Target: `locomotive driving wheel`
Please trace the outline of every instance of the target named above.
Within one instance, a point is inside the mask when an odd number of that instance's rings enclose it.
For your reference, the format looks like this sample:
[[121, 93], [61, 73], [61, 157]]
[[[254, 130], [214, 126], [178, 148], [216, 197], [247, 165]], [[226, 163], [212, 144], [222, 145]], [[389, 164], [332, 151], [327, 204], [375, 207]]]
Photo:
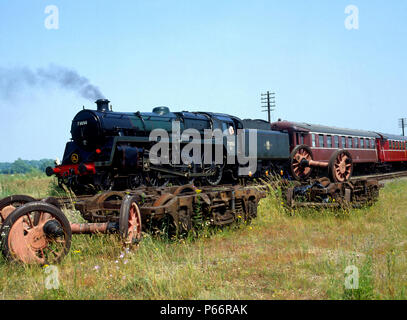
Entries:
[[31, 202], [13, 211], [6, 219], [2, 228], [3, 239], [1, 249], [5, 258], [9, 260], [32, 264], [48, 264], [57, 263], [68, 253], [71, 243], [71, 238], [72, 234], [69, 222], [61, 210], [50, 204], [42, 202]]
[[308, 178], [312, 173], [312, 169], [309, 165], [309, 161], [313, 160], [313, 155], [311, 150], [308, 146], [304, 145], [297, 145], [293, 150], [290, 156], [290, 162], [291, 172], [295, 180], [304, 180]]
[[222, 165], [216, 165], [210, 170], [213, 172], [212, 175], [206, 177], [206, 180], [210, 185], [215, 186], [219, 185], [219, 184], [221, 181], [223, 176], [223, 172], [224, 166]]
[[353, 171], [353, 163], [352, 158], [349, 152], [345, 150], [337, 150], [331, 157], [329, 164], [329, 171], [331, 179], [335, 182], [343, 182], [347, 181], [351, 178]]

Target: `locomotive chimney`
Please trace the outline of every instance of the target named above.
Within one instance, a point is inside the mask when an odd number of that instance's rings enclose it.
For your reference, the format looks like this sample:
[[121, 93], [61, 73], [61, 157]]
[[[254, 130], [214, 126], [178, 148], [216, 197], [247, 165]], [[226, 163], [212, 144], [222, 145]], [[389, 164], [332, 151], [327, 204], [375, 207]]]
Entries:
[[104, 112], [109, 111], [109, 102], [111, 102], [107, 99], [98, 99], [98, 100], [94, 102], [97, 104], [97, 110], [101, 112]]

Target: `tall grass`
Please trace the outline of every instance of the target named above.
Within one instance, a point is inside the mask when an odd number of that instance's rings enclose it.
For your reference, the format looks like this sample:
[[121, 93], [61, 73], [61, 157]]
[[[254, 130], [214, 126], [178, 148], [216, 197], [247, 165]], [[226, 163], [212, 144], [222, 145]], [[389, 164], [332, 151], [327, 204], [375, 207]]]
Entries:
[[35, 198], [39, 198], [47, 196], [48, 194], [50, 184], [52, 184], [54, 180], [48, 177], [43, 173], [35, 171], [34, 172], [25, 174], [4, 174], [0, 175], [0, 198], [15, 194], [22, 194], [29, 195]]
[[[137, 251], [126, 252], [115, 235], [74, 236], [71, 251], [58, 267], [60, 286], [57, 290], [46, 290], [44, 269], [38, 266], [27, 266], [6, 262], [0, 259], [0, 298], [7, 299], [407, 299], [407, 214], [406, 179], [388, 183], [381, 191], [379, 201], [371, 207], [339, 211], [306, 209], [290, 212], [282, 203], [279, 189], [272, 188], [270, 194], [259, 204], [258, 217], [249, 224], [241, 224], [218, 229], [204, 227], [197, 235], [171, 240], [146, 234]], [[345, 288], [345, 268], [351, 265], [357, 266], [359, 273], [359, 289], [351, 290]]]

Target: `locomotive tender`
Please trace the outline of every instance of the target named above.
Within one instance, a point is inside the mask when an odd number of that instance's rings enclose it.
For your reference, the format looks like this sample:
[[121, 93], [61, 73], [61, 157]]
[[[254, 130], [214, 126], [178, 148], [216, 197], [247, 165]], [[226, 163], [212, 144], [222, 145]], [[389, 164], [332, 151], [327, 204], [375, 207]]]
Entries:
[[[113, 112], [109, 106], [109, 101], [105, 99], [96, 100], [97, 110], [82, 110], [73, 119], [71, 129], [72, 139], [66, 145], [65, 152], [61, 163], [46, 169], [47, 176], [56, 175], [61, 185], [66, 185], [78, 194], [93, 193], [102, 190], [136, 188], [142, 185], [161, 186], [170, 183], [181, 184], [196, 182], [217, 186], [222, 181], [236, 181], [240, 178], [257, 177], [275, 172], [282, 173], [287, 177], [299, 180], [306, 179], [312, 175], [329, 173], [331, 179], [336, 182], [348, 181], [355, 170], [373, 173], [377, 170], [390, 170], [396, 167], [406, 168], [407, 158], [407, 138], [368, 131], [333, 128], [325, 126], [281, 121], [270, 123], [266, 121], [249, 119], [242, 120], [237, 117], [220, 113], [200, 112], [172, 112], [166, 107], [156, 107], [151, 113], [143, 112]], [[223, 152], [223, 160], [218, 162], [214, 159], [189, 163], [175, 163], [155, 164], [150, 161], [150, 150], [158, 142], [150, 139], [151, 132], [155, 129], [161, 129], [171, 136], [175, 121], [178, 125], [181, 132], [188, 129], [196, 129], [202, 137], [202, 143], [208, 143], [204, 134], [205, 130], [221, 130], [223, 136], [221, 140], [214, 139], [210, 141], [214, 152], [220, 148]], [[239, 149], [243, 149], [249, 163], [255, 161], [256, 165], [254, 170], [247, 170], [243, 175], [239, 169], [248, 166], [238, 160]], [[254, 146], [249, 134], [256, 131], [255, 154], [249, 153], [249, 145]], [[191, 142], [187, 139], [180, 142], [181, 148]]]

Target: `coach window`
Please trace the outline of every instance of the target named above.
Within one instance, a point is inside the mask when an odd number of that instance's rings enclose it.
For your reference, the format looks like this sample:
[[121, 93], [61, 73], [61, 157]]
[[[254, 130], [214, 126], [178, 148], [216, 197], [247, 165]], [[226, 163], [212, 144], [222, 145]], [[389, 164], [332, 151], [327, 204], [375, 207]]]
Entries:
[[352, 148], [353, 146], [353, 142], [352, 144], [353, 141], [351, 137], [349, 137], [348, 140], [348, 148]]
[[334, 147], [336, 148], [339, 148], [339, 137], [338, 136], [334, 136], [334, 145], [335, 143]]
[[315, 134], [312, 134], [312, 147], [316, 147], [316, 139]]
[[363, 150], [364, 146], [364, 140], [362, 137], [360, 140], [360, 146]]
[[324, 147], [324, 136], [323, 135], [319, 135], [319, 147]]
[[332, 136], [327, 136], [327, 146], [328, 148], [332, 148]]
[[346, 138], [345, 137], [341, 137], [342, 147], [342, 148], [346, 148]]
[[375, 147], [375, 141], [373, 138], [371, 141], [371, 148], [374, 149]]
[[359, 139], [358, 138], [354, 138], [354, 147], [356, 148], [360, 147], [358, 145], [358, 141]]

